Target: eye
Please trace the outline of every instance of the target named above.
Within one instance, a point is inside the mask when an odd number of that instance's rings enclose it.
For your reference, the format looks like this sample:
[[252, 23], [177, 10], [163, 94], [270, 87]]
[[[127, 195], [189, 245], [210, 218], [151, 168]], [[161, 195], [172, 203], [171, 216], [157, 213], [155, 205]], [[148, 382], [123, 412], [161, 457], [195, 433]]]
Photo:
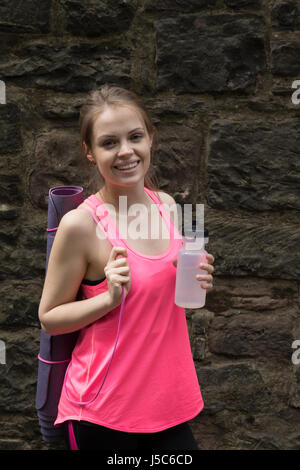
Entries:
[[[109, 139], [111, 140], [104, 141], [102, 145], [102, 146], [106, 148], [110, 148], [115, 145], [116, 142], [117, 141]], [[138, 141], [142, 139], [143, 138], [143, 134], [135, 134], [130, 137], [130, 139], [133, 141]]]
[[133, 140], [138, 140], [144, 136], [141, 134], [134, 134], [132, 137]]
[[114, 143], [114, 141], [110, 140], [106, 141], [102, 144], [104, 147], [111, 147]]

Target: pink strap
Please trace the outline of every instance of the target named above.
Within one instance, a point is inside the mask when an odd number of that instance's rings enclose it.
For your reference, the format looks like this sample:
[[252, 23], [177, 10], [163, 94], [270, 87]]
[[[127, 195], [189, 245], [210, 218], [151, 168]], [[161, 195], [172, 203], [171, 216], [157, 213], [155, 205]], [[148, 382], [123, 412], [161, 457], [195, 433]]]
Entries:
[[[122, 300], [119, 317], [118, 331], [117, 332], [116, 339], [113, 351], [106, 371], [103, 381], [96, 394], [91, 400], [85, 401], [75, 401], [70, 399], [67, 392], [66, 387], [66, 382], [68, 374], [69, 369], [72, 363], [70, 361], [70, 363], [65, 374], [64, 382], [63, 385], [63, 389], [66, 397], [69, 402], [76, 405], [88, 405], [95, 401], [99, 394], [103, 386], [107, 376], [115, 351], [118, 342], [120, 331], [121, 324], [123, 313], [125, 301], [125, 292], [123, 284], [122, 286]], [[120, 256], [119, 254], [118, 257]]]
[[60, 361], [50, 361], [43, 359], [40, 355], [39, 353], [38, 355], [38, 359], [42, 362], [49, 364], [58, 364], [65, 363], [70, 361], [70, 359], [68, 359]]
[[171, 239], [175, 237], [176, 235], [176, 239], [183, 239], [173, 222], [171, 218], [166, 211], [163, 204], [155, 194], [147, 188], [145, 186], [144, 189], [147, 193], [154, 201], [157, 204], [163, 218], [164, 219], [169, 230], [170, 231]]
[[47, 232], [54, 231], [58, 229], [58, 227], [50, 229], [47, 228], [46, 230]]
[[[122, 245], [116, 226], [112, 223], [107, 223], [110, 218], [109, 214], [104, 205], [96, 196], [92, 195], [83, 201], [85, 204], [91, 207], [91, 210], [87, 207], [83, 206], [83, 208], [89, 211], [92, 216], [98, 227], [100, 227], [105, 234], [105, 236], [108, 240], [113, 246], [117, 246]], [[99, 204], [97, 207], [92, 201], [92, 199], [96, 199]], [[104, 220], [107, 218], [108, 216], [108, 220]]]
[[144, 187], [145, 192], [155, 201], [158, 206], [162, 206], [162, 202], [160, 200], [155, 194], [154, 192], [149, 190], [148, 188]]
[[[84, 207], [92, 216], [97, 225], [98, 225], [100, 221], [96, 218], [94, 211], [88, 208], [89, 207]], [[87, 203], [87, 200], [84, 202]]]
[[71, 450], [79, 450], [78, 446], [77, 445], [73, 428], [72, 422], [70, 421], [69, 420], [68, 425], [69, 437]]

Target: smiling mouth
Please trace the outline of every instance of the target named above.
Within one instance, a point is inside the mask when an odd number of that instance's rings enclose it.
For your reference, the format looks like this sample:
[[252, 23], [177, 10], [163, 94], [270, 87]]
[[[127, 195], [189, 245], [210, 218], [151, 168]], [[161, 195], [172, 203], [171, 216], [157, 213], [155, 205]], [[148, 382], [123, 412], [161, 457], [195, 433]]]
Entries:
[[127, 165], [118, 166], [114, 166], [114, 168], [120, 171], [128, 171], [132, 170], [136, 168], [140, 162], [141, 161], [138, 161], [131, 163]]

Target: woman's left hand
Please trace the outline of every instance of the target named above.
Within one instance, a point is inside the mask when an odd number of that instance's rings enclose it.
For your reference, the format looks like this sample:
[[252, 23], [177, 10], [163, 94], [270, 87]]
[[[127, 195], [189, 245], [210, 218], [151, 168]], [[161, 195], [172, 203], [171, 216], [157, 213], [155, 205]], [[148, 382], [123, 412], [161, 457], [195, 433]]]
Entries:
[[[207, 271], [207, 274], [197, 275], [196, 274], [196, 278], [200, 283], [201, 281], [201, 287], [207, 290], [208, 291], [212, 290], [213, 286], [213, 278], [212, 273], [214, 272], [214, 268], [212, 265], [214, 262], [214, 258], [212, 254], [207, 253], [205, 256], [206, 256], [207, 263], [200, 263], [198, 267], [203, 270]], [[177, 266], [177, 259], [173, 259], [173, 264], [176, 268]]]

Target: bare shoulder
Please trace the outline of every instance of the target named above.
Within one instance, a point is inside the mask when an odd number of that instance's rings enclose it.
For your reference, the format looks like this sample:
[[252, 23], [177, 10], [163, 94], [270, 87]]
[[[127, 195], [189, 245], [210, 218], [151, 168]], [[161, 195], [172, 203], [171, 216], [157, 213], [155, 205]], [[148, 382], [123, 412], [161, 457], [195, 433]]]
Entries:
[[178, 216], [178, 208], [176, 202], [172, 196], [163, 191], [160, 191], [156, 193], [170, 217], [172, 221], [175, 225], [178, 230], [179, 230]]
[[156, 193], [163, 204], [166, 204], [170, 206], [175, 205], [176, 205], [176, 202], [172, 196], [163, 191], [159, 191]]
[[84, 204], [82, 203], [75, 209], [71, 210], [64, 215], [61, 220], [59, 226], [59, 230], [70, 234], [73, 233], [75, 237], [79, 235], [81, 236], [90, 234], [92, 229], [95, 224], [89, 212], [84, 209]]

